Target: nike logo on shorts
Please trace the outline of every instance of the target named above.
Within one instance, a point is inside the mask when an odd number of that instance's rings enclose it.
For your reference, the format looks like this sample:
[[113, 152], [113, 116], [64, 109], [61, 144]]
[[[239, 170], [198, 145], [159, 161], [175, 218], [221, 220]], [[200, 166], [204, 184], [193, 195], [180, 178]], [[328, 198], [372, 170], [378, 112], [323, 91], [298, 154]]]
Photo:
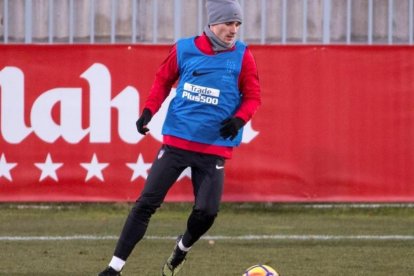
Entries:
[[216, 168], [217, 170], [221, 170], [224, 169], [225, 162], [224, 159], [218, 159], [216, 162]]

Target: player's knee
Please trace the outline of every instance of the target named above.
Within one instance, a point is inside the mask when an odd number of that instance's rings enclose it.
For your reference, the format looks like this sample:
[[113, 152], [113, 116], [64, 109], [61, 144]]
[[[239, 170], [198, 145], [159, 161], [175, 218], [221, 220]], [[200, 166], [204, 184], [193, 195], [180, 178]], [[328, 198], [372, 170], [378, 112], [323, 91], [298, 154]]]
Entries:
[[213, 223], [215, 219], [217, 216], [217, 212], [208, 212], [205, 210], [194, 209], [191, 214], [189, 222], [192, 223], [200, 225], [205, 225], [206, 227], [210, 227]]
[[196, 215], [201, 216], [212, 217], [216, 217], [219, 211], [219, 205], [217, 204], [213, 204], [209, 202], [210, 203], [206, 203], [202, 204], [198, 203], [193, 207], [193, 213]]
[[150, 218], [156, 211], [160, 206], [160, 202], [152, 201], [148, 199], [141, 197], [135, 203], [132, 210], [136, 215], [136, 216], [141, 218], [144, 221], [148, 221]]

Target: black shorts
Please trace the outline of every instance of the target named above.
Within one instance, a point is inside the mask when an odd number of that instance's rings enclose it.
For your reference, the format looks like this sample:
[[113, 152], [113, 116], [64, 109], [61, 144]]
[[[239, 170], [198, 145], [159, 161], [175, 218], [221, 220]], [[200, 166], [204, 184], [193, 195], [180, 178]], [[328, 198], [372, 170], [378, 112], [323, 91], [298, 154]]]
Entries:
[[168, 191], [177, 180], [180, 175], [187, 167], [191, 167], [191, 174], [194, 196], [194, 209], [200, 210], [212, 215], [217, 214], [223, 191], [225, 158], [219, 156], [208, 154], [204, 154], [181, 149], [166, 145], [163, 145], [158, 153], [157, 157], [153, 163], [151, 168], [143, 190], [138, 201], [142, 200], [158, 206], [163, 202]]

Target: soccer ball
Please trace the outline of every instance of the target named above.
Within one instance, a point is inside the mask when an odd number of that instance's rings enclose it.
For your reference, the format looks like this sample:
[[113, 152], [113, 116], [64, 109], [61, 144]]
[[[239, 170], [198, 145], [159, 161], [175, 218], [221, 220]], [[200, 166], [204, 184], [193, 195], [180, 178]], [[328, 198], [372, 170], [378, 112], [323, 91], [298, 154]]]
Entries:
[[267, 265], [264, 265], [258, 264], [248, 268], [242, 276], [280, 276], [273, 268]]

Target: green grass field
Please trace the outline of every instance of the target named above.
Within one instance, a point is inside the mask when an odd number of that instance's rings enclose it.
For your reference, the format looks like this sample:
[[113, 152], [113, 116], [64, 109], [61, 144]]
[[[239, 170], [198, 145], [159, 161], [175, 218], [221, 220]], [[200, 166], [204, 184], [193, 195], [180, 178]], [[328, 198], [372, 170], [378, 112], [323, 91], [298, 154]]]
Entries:
[[[267, 264], [277, 269], [282, 276], [343, 275], [392, 275], [405, 276], [414, 275], [414, 209], [411, 205], [371, 208], [342, 205], [326, 208], [297, 204], [224, 204], [215, 224], [206, 238], [199, 241], [188, 255], [188, 260], [180, 275], [185, 276], [211, 275], [220, 276], [242, 275], [245, 268], [258, 263]], [[116, 241], [131, 204], [0, 204], [0, 275], [95, 275], [106, 266], [112, 255]], [[172, 250], [175, 236], [183, 231], [191, 206], [187, 204], [169, 204], [164, 205], [153, 217], [145, 239], [136, 247], [124, 270], [123, 275], [159, 275], [161, 266]]]

